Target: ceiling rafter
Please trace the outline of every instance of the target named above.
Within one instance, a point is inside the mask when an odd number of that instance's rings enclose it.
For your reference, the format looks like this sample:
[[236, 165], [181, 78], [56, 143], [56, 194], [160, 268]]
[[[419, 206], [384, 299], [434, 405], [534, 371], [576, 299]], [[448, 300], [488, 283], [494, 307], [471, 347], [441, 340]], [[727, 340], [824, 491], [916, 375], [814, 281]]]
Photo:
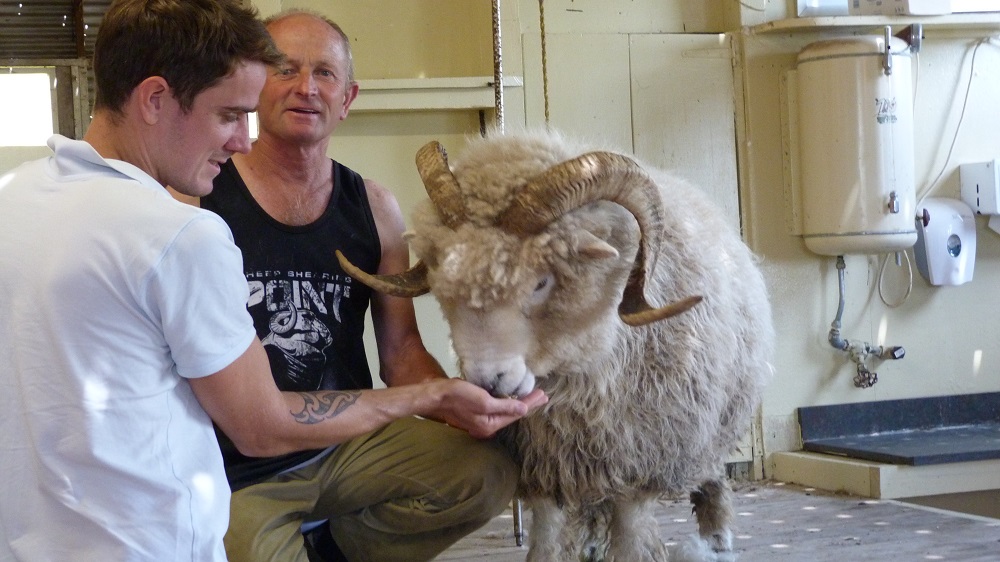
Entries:
[[89, 58], [92, 54], [98, 26], [112, 0], [0, 0], [0, 64], [9, 59]]

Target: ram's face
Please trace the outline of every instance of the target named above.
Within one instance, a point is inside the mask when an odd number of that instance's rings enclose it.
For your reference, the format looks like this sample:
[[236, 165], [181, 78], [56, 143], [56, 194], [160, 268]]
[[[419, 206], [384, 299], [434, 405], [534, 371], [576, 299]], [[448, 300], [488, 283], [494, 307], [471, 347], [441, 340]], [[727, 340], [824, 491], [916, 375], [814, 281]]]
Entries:
[[410, 242], [417, 254], [428, 266], [428, 282], [450, 327], [452, 343], [463, 377], [497, 396], [525, 395], [533, 389], [535, 380], [530, 358], [537, 352], [534, 319], [543, 314], [555, 280], [549, 266], [547, 236], [520, 239], [496, 229], [467, 226], [446, 234], [436, 233], [433, 246], [425, 246], [418, 237]]
[[[430, 237], [413, 235], [409, 241], [420, 259], [429, 266], [427, 279], [450, 327], [452, 343], [463, 377], [497, 396], [521, 396], [531, 391], [537, 381], [564, 362], [580, 359], [576, 349], [582, 333], [591, 333], [617, 323], [616, 307], [637, 246], [638, 230], [630, 215], [618, 206], [602, 202], [584, 213], [590, 220], [578, 217], [559, 220], [539, 235], [521, 239], [495, 228], [466, 225], [452, 231], [435, 230]], [[597, 220], [618, 227], [598, 226]]]
[[526, 395], [534, 388], [536, 380], [535, 374], [528, 361], [534, 339], [530, 323], [521, 313], [517, 305], [507, 305], [486, 310], [469, 307], [464, 303], [441, 304], [451, 328], [453, 348], [457, 356], [463, 378], [485, 389], [493, 395], [499, 397], [516, 397]]

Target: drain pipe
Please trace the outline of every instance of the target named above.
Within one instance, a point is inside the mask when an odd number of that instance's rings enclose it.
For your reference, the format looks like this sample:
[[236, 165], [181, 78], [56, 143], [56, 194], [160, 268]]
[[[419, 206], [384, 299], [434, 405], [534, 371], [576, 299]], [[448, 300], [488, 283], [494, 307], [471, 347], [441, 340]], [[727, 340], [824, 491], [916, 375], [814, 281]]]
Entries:
[[868, 359], [875, 358], [882, 360], [894, 360], [903, 359], [906, 350], [900, 346], [873, 346], [867, 342], [852, 340], [847, 340], [841, 337], [842, 318], [845, 305], [845, 272], [846, 266], [843, 256], [838, 256], [836, 266], [838, 270], [839, 302], [836, 316], [832, 323], [828, 338], [830, 345], [837, 349], [847, 352], [851, 360], [855, 362], [857, 373], [853, 380], [856, 387], [861, 388], [869, 388], [879, 381], [877, 373], [868, 368]]

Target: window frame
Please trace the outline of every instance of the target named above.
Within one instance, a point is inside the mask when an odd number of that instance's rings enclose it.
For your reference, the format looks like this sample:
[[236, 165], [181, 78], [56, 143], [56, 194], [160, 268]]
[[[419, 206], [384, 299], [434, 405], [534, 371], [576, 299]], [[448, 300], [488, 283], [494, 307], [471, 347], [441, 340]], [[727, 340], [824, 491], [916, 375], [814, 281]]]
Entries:
[[10, 73], [27, 73], [36, 72], [49, 74], [52, 79], [52, 106], [53, 132], [70, 138], [81, 140], [90, 122], [92, 107], [89, 82], [90, 62], [86, 58], [67, 59], [41, 59], [7, 59], [0, 68]]

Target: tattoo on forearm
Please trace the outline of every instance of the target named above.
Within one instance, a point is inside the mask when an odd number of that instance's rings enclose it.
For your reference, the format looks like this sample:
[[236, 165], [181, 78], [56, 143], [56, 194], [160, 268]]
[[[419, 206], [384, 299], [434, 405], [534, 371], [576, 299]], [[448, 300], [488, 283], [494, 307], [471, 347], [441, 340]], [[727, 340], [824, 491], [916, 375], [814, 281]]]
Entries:
[[302, 392], [298, 393], [304, 401], [303, 409], [299, 412], [290, 411], [296, 421], [303, 424], [314, 424], [336, 416], [355, 403], [361, 395], [361, 391], [327, 391], [323, 392]]

